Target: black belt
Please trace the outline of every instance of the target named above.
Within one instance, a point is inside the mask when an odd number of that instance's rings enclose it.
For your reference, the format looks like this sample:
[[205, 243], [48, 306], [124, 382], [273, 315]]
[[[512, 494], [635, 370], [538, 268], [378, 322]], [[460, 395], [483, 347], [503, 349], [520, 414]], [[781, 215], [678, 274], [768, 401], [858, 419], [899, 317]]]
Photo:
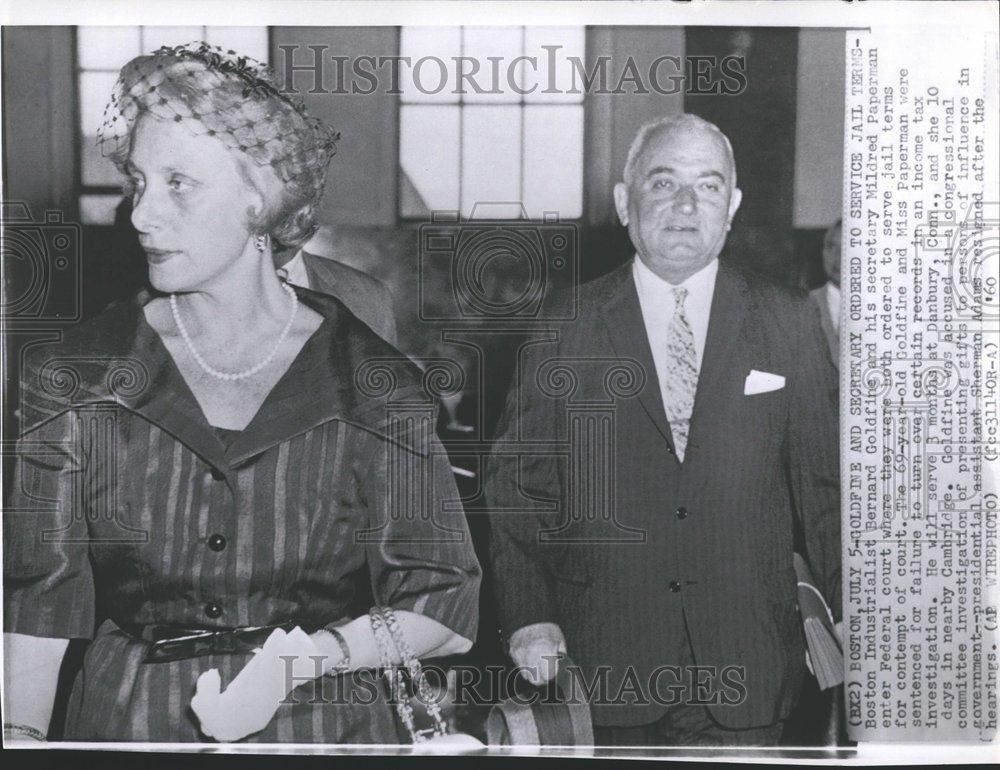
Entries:
[[135, 639], [147, 643], [147, 651], [143, 662], [152, 663], [173, 661], [214, 654], [248, 654], [261, 647], [275, 629], [290, 631], [299, 624], [292, 622], [265, 626], [236, 628], [198, 629], [181, 627], [131, 624], [118, 624], [123, 631]]

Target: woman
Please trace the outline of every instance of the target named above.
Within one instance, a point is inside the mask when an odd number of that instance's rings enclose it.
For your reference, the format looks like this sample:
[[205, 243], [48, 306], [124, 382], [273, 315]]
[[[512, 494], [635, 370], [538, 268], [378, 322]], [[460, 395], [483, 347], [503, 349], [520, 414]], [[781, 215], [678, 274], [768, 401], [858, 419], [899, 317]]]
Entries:
[[[123, 68], [99, 141], [127, 175], [133, 196], [132, 220], [147, 256], [153, 293], [117, 305], [26, 359], [22, 392], [22, 431], [13, 496], [4, 520], [6, 736], [43, 739], [50, 719], [59, 666], [70, 638], [92, 638], [70, 699], [65, 737], [80, 740], [205, 741], [189, 705], [200, 673], [218, 668], [225, 687], [277, 625], [309, 631], [328, 672], [370, 670], [381, 659], [366, 611], [371, 603], [393, 607], [405, 639], [418, 657], [464, 653], [475, 636], [480, 573], [462, 513], [441, 511], [440, 500], [457, 499], [447, 460], [424, 421], [391, 418], [404, 401], [409, 415], [431, 401], [420, 389], [420, 372], [331, 297], [282, 284], [272, 267], [271, 238], [293, 247], [309, 237], [335, 137], [276, 90], [271, 73], [231, 53], [194, 43], [137, 58]], [[391, 707], [358, 681], [342, 676], [347, 688], [331, 706], [312, 689], [283, 705], [255, 741], [396, 742], [398, 733]]]

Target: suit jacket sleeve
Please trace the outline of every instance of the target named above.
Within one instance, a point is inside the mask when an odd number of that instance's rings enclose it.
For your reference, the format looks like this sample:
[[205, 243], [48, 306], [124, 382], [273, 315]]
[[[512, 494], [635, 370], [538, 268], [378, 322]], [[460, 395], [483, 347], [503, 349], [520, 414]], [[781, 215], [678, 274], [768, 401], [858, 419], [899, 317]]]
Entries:
[[558, 434], [558, 410], [550, 399], [544, 398], [538, 389], [535, 377], [539, 365], [554, 352], [551, 344], [529, 345], [519, 357], [515, 374], [497, 430], [495, 443], [486, 464], [484, 476], [484, 492], [489, 507], [490, 567], [499, 620], [504, 634], [509, 637], [516, 630], [535, 623], [558, 622], [548, 565], [552, 545], [538, 542], [540, 532], [557, 513], [531, 511], [560, 499], [560, 484], [556, 459], [552, 456], [525, 453], [520, 459], [515, 451], [531, 441], [553, 441]]
[[798, 344], [792, 364], [795, 373], [791, 391], [788, 451], [789, 481], [795, 509], [804, 533], [807, 560], [837, 622], [841, 619], [840, 473], [839, 450], [839, 392], [837, 371], [830, 357], [828, 344], [820, 322], [819, 310], [811, 300], [799, 304]]

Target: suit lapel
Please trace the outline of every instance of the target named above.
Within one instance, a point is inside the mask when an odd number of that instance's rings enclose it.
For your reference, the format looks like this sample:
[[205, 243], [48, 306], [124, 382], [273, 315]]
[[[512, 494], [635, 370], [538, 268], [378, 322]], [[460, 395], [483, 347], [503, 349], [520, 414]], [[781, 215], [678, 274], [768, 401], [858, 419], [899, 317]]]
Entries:
[[321, 259], [303, 249], [301, 253], [303, 263], [309, 282], [309, 288], [313, 290], [328, 294], [332, 293], [333, 278], [325, 268], [325, 260]]
[[638, 396], [643, 409], [666, 441], [673, 447], [672, 434], [663, 406], [661, 390], [632, 273], [632, 260], [614, 272], [610, 295], [604, 306], [602, 320], [607, 330], [616, 354], [620, 357], [634, 359], [640, 363], [646, 375], [646, 382]]
[[[684, 463], [687, 467], [699, 456], [699, 445], [706, 445], [705, 426], [711, 422], [712, 413], [725, 395], [732, 376], [743, 376], [742, 367], [737, 365], [740, 357], [739, 343], [750, 305], [749, 288], [744, 277], [725, 261], [720, 260], [712, 301], [703, 359], [700, 370]], [[723, 440], [723, 437], [713, 436], [710, 440]]]

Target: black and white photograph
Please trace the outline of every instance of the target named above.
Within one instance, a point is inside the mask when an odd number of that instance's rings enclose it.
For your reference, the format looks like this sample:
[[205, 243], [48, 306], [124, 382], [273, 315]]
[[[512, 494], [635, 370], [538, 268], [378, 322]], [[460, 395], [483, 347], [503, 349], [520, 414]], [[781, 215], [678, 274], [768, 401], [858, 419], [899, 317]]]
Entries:
[[2, 387], [3, 742], [5, 748], [263, 754], [437, 755], [881, 762], [996, 761], [1000, 320], [997, 6], [989, 3], [387, 3], [292, 2], [40, 4], [33, 10], [2, 6]]

